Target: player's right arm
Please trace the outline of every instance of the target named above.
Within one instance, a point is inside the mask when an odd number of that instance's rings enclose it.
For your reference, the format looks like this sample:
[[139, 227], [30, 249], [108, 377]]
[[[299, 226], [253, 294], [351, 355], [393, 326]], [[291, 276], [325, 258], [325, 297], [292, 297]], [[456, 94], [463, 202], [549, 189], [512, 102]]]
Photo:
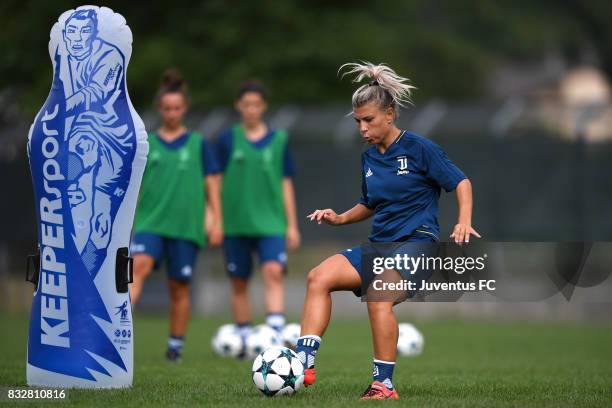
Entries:
[[362, 221], [372, 216], [374, 212], [368, 198], [368, 190], [366, 181], [364, 159], [364, 155], [362, 155], [361, 170], [361, 197], [358, 204], [347, 211], [339, 215], [333, 209], [317, 209], [307, 217], [312, 221], [316, 221], [320, 224], [324, 222], [330, 225], [342, 225], [354, 223]]
[[364, 205], [364, 204], [359, 203], [352, 208], [341, 214], [337, 214], [333, 209], [317, 209], [307, 217], [312, 221], [316, 221], [320, 224], [324, 222], [330, 225], [344, 225], [359, 222], [371, 217], [375, 212]]

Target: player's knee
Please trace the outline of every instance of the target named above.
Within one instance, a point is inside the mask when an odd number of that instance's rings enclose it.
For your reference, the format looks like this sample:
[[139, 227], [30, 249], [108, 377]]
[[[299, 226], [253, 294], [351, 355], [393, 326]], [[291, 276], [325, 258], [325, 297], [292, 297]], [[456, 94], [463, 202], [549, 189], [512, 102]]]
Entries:
[[264, 279], [267, 283], [278, 284], [282, 283], [283, 279], [283, 265], [277, 262], [266, 263], [262, 269], [262, 274]]
[[367, 302], [367, 306], [369, 314], [382, 314], [393, 313], [393, 302], [379, 302], [373, 301], [375, 302]]
[[313, 290], [322, 290], [329, 291], [330, 285], [329, 278], [321, 266], [317, 266], [308, 273], [307, 282], [308, 289]]
[[171, 302], [175, 305], [181, 307], [186, 307], [188, 308], [190, 304], [190, 300], [189, 295], [188, 293], [184, 294], [182, 293], [178, 293], [172, 296], [171, 297]]
[[137, 279], [146, 278], [150, 273], [153, 267], [154, 263], [153, 259], [147, 255], [140, 254], [134, 256], [133, 261], [133, 267], [134, 277]]
[[175, 301], [178, 305], [183, 307], [185, 308], [189, 308], [190, 306], [190, 297], [188, 292], [184, 293], [182, 293], [177, 296]]
[[244, 295], [247, 293], [248, 287], [248, 280], [243, 278], [232, 278], [231, 280], [232, 294], [235, 295]]
[[171, 281], [170, 286], [170, 297], [172, 302], [177, 303], [189, 303], [189, 285], [184, 282], [175, 281]]

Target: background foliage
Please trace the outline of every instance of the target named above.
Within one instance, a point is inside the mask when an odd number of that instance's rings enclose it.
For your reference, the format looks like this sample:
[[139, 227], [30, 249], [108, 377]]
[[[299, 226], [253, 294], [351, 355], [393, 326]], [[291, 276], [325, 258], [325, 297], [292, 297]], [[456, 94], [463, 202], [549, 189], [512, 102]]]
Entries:
[[[358, 60], [388, 63], [400, 73], [410, 77], [419, 89], [415, 96], [417, 102], [434, 96], [454, 100], [487, 97], [486, 80], [492, 69], [505, 62], [537, 61], [550, 52], [561, 54], [568, 63], [579, 62], [585, 47], [593, 52], [608, 75], [612, 75], [612, 31], [608, 23], [612, 13], [612, 2], [590, 0], [580, 1], [479, 0], [351, 1], [336, 0], [230, 1], [214, 0], [197, 2], [176, 0], [140, 2], [110, 1], [104, 4], [125, 16], [134, 34], [134, 50], [128, 73], [131, 95], [137, 107], [150, 106], [161, 72], [169, 66], [180, 67], [190, 83], [194, 105], [201, 108], [231, 103], [237, 83], [256, 76], [270, 85], [275, 104], [319, 105], [345, 100], [350, 89], [349, 81], [339, 81], [336, 72], [341, 63]], [[34, 113], [48, 92], [51, 79], [51, 67], [46, 48], [50, 29], [61, 13], [80, 4], [72, 1], [24, 1], [8, 0], [0, 4], [1, 45], [3, 56], [0, 62], [0, 90], [10, 90], [26, 114]]]

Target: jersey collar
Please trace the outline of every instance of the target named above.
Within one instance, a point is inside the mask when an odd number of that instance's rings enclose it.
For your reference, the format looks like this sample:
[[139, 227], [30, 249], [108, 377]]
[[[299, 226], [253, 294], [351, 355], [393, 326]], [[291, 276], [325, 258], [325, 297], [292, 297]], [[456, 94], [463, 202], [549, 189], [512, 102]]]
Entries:
[[377, 146], [373, 146], [376, 153], [382, 156], [387, 156], [389, 151], [400, 141], [406, 132], [407, 131], [403, 130], [400, 133], [384, 152], [385, 153], [380, 152]]

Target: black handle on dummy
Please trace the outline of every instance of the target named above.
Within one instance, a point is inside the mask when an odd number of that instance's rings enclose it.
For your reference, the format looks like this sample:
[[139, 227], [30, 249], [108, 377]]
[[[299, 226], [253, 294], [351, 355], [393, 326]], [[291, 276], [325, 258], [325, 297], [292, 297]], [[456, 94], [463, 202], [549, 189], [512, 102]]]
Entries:
[[116, 256], [116, 289], [118, 293], [128, 293], [128, 284], [133, 282], [133, 258], [129, 257], [128, 247], [122, 247], [118, 248]]

